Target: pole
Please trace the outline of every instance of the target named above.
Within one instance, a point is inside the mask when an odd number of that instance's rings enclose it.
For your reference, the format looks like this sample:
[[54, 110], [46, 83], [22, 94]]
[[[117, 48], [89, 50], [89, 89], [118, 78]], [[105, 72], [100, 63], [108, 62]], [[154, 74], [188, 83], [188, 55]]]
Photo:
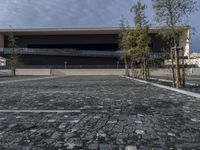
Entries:
[[64, 62], [65, 68], [66, 70], [67, 67], [67, 61]]
[[117, 70], [119, 67], [119, 61], [117, 61]]
[[184, 55], [184, 48], [182, 48], [182, 86], [185, 87], [185, 68]]
[[127, 59], [127, 55], [125, 53], [125, 59], [124, 57], [125, 65], [125, 76], [129, 76], [129, 71]]

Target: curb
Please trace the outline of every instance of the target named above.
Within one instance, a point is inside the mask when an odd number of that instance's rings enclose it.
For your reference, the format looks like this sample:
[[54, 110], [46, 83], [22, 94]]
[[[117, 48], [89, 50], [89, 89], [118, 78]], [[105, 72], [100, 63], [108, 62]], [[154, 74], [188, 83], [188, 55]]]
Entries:
[[155, 86], [161, 88], [169, 90], [180, 93], [185, 95], [190, 96], [197, 98], [200, 98], [200, 94], [196, 93], [183, 90], [174, 88], [172, 87], [162, 85], [154, 83], [151, 82], [138, 79], [130, 78], [132, 77], [120, 76], [122, 77], [133, 80], [139, 82]]

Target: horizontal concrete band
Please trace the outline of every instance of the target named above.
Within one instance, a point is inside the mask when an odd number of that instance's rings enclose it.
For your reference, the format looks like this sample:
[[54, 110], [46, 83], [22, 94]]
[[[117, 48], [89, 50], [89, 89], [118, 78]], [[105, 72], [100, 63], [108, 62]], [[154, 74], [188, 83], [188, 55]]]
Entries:
[[78, 113], [82, 111], [79, 110], [0, 110], [0, 113]]
[[[23, 76], [29, 76], [27, 75], [36, 76], [50, 76], [48, 75], [57, 76], [63, 76], [80, 75], [123, 75], [124, 73], [124, 69], [16, 69], [16, 75]], [[10, 70], [0, 70], [0, 75], [11, 75], [11, 74]]]
[[[43, 69], [36, 68], [34, 69], [29, 68], [25, 69], [18, 69], [20, 68], [16, 69], [16, 75], [31, 75], [40, 76], [44, 75], [48, 76], [49, 75], [61, 76], [68, 75], [123, 75], [124, 73], [124, 69], [103, 69], [65, 69], [47, 69], [49, 68]], [[161, 69], [157, 68], [159, 69], [151, 69], [150, 72], [151, 72], [150, 74], [154, 76], [171, 76], [171, 70], [169, 69]], [[200, 73], [200, 68], [194, 68], [192, 69], [186, 69], [186, 74], [189, 75], [199, 75]], [[3, 70], [0, 70], [0, 75], [11, 75], [11, 71], [7, 69]], [[138, 69], [135, 70], [139, 76], [140, 73], [140, 70]]]
[[200, 94], [196, 93], [183, 90], [174, 88], [172, 87], [162, 85], [154, 83], [147, 81], [142, 80], [129, 77], [123, 76], [120, 77], [124, 77], [128, 79], [132, 79], [132, 80], [147, 84], [162, 88], [176, 92], [189, 96], [196, 97], [196, 98], [200, 98]]

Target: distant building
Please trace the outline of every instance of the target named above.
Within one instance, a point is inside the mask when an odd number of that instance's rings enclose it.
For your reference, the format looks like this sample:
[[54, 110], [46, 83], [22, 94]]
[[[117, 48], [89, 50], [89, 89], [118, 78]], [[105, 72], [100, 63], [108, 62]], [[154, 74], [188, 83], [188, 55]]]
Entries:
[[2, 57], [0, 57], [0, 66], [6, 66], [6, 59]]
[[[190, 57], [186, 57], [188, 58], [184, 60], [184, 63], [188, 65], [191, 65], [196, 67], [200, 67], [200, 53], [192, 53], [188, 56]], [[171, 65], [171, 59], [166, 59], [165, 61], [165, 65]], [[182, 61], [181, 59], [180, 62]]]
[[[110, 67], [118, 65], [123, 65], [123, 61], [119, 59], [123, 54], [119, 47], [119, 38], [120, 28], [92, 28], [72, 29], [68, 29], [56, 28], [50, 29], [13, 29], [12, 31], [17, 40], [18, 47], [17, 52], [20, 56], [20, 60], [23, 66], [59, 66], [82, 67]], [[162, 50], [165, 49], [165, 42], [158, 35], [160, 28], [151, 28], [149, 33], [151, 38], [150, 46], [150, 50], [151, 54], [157, 57], [162, 57]], [[2, 56], [7, 57], [11, 54], [11, 49], [8, 48], [8, 37], [9, 29], [0, 29], [0, 52]], [[185, 55], [188, 56], [189, 52], [189, 30], [187, 27], [180, 40], [181, 44], [180, 46], [185, 49]]]
[[198, 58], [200, 58], [200, 53], [191, 53], [190, 56], [191, 59]]
[[191, 53], [189, 59], [186, 60], [187, 64], [197, 66], [195, 67], [200, 67], [200, 53]]

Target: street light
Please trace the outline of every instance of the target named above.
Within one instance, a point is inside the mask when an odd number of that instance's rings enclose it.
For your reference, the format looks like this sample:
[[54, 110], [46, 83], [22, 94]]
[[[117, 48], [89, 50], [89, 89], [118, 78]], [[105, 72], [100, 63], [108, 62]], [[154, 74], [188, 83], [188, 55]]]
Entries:
[[67, 68], [67, 61], [64, 61], [65, 69]]
[[119, 67], [119, 61], [117, 61], [117, 70]]

